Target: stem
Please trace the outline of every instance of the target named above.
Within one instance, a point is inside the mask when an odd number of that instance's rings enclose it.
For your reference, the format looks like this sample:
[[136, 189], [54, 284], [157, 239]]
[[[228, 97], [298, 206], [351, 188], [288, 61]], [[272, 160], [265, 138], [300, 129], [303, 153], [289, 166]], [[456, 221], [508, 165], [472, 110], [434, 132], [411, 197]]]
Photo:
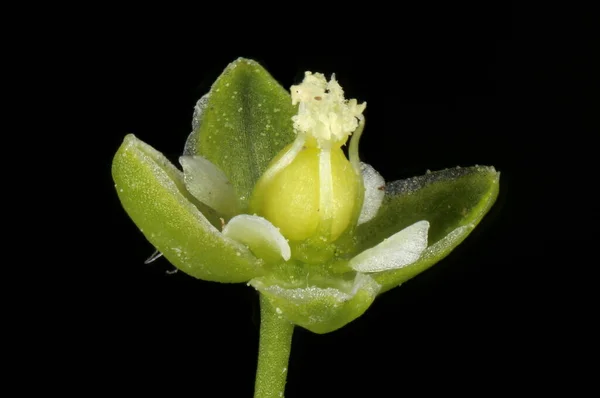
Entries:
[[254, 398], [268, 398], [272, 397], [277, 398], [283, 397], [288, 369], [287, 369], [291, 346], [292, 337], [294, 325], [278, 314], [265, 297], [261, 293], [260, 298], [261, 318], [259, 352], [258, 355], [258, 362]]

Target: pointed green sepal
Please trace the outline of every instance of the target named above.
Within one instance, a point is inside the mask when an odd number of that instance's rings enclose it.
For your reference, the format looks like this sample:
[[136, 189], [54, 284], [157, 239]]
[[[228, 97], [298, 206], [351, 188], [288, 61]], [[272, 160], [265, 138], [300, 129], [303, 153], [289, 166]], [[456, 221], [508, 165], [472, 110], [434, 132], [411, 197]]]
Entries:
[[201, 155], [221, 169], [233, 185], [241, 205], [242, 213], [246, 209], [250, 195], [256, 183], [271, 161], [281, 149], [294, 140], [295, 135], [291, 118], [297, 111], [288, 92], [261, 66], [253, 60], [240, 58], [228, 66], [213, 85], [209, 93], [201, 99], [196, 107], [193, 130], [188, 139], [185, 149], [185, 155]]
[[382, 285], [381, 293], [400, 284], [425, 270], [449, 254], [456, 246], [460, 244], [490, 209], [498, 195], [500, 174], [492, 167], [476, 166], [474, 167], [449, 169], [394, 182], [386, 186], [386, 194], [382, 205], [375, 218], [357, 228], [354, 249], [356, 254], [374, 246], [410, 225], [422, 220], [428, 221], [430, 225], [428, 236], [428, 246], [417, 261], [399, 269], [381, 272], [372, 275], [375, 280]]
[[123, 207], [148, 240], [176, 267], [187, 274], [203, 280], [234, 283], [247, 281], [254, 277], [262, 274], [262, 261], [258, 259], [243, 245], [223, 235], [215, 226], [219, 222], [209, 208], [198, 201], [186, 190], [182, 173], [169, 162], [162, 154], [132, 135], [128, 135], [114, 157], [112, 167], [112, 173], [118, 195]]

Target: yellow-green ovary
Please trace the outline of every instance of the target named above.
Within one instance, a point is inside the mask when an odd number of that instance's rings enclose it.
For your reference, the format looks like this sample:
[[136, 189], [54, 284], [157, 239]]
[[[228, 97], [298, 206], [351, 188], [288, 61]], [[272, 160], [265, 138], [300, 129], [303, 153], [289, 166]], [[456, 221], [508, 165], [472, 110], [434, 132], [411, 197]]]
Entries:
[[[319, 207], [320, 202], [319, 161], [320, 149], [313, 147], [304, 147], [290, 164], [278, 173], [269, 181], [260, 181], [257, 187], [260, 192], [255, 192], [262, 200], [258, 208], [253, 210], [269, 220], [276, 226], [280, 228], [281, 233], [290, 240], [297, 241], [316, 236], [320, 232], [319, 228], [321, 224], [323, 215]], [[333, 185], [332, 206], [333, 221], [331, 227], [331, 235], [325, 238], [330, 241], [335, 240], [348, 226], [353, 217], [357, 186], [357, 178], [351, 165], [340, 148], [332, 148], [331, 153], [331, 165]], [[281, 157], [277, 156], [272, 163], [272, 165]], [[280, 153], [285, 153], [289, 146]]]

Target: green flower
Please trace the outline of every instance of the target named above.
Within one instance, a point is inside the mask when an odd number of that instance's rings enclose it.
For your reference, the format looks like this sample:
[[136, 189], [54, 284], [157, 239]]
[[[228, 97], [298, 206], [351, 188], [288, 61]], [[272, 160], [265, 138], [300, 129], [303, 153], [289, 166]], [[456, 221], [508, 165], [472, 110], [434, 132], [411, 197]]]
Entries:
[[[162, 154], [132, 135], [128, 135], [114, 157], [112, 172], [117, 192], [124, 208], [149, 241], [178, 269], [198, 279], [227, 283], [246, 282], [260, 292], [282, 318], [317, 333], [326, 333], [337, 329], [363, 314], [378, 295], [416, 275], [443, 258], [467, 236], [491, 207], [498, 193], [499, 175], [493, 168], [480, 166], [445, 170], [387, 184], [377, 172], [358, 158], [358, 142], [364, 126], [363, 112], [366, 104], [344, 98], [343, 91], [334, 77], [328, 82], [323, 75], [307, 72], [304, 82], [291, 88], [291, 96], [256, 62], [239, 58], [227, 67], [208, 93], [197, 102], [191, 133], [180, 161], [183, 172], [171, 164]], [[349, 160], [341, 150], [350, 135]]]

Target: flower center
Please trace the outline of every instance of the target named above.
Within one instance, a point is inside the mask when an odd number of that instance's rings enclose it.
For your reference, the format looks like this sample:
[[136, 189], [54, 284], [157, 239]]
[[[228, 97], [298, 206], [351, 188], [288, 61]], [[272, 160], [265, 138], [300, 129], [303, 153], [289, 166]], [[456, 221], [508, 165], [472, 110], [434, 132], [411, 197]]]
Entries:
[[[295, 141], [282, 150], [273, 160], [256, 185], [250, 204], [250, 210], [266, 218], [279, 228], [282, 234], [291, 241], [306, 242], [322, 247], [335, 240], [357, 221], [363, 194], [360, 174], [344, 155], [341, 147], [357, 128], [367, 103], [359, 104], [355, 99], [346, 100], [342, 89], [333, 75], [328, 83], [323, 74], [307, 72], [302, 83], [291, 87], [292, 104], [298, 105], [298, 112], [292, 119], [297, 136]], [[292, 257], [299, 255], [292, 249]]]

